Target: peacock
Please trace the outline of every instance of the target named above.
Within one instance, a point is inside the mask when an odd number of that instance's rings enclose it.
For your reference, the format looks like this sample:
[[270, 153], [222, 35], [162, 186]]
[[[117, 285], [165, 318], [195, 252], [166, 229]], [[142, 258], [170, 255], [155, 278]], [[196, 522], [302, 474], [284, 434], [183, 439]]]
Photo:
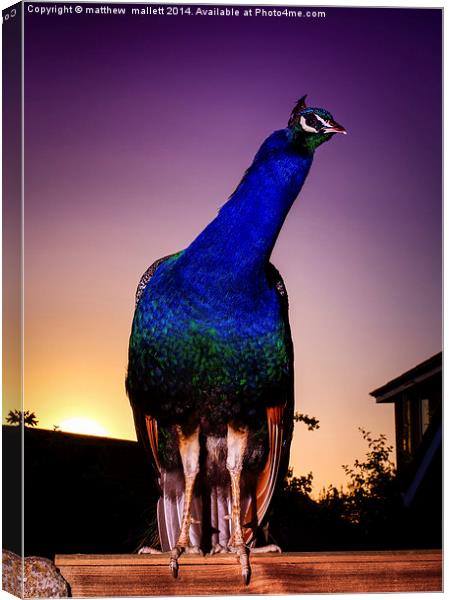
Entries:
[[[236, 189], [214, 219], [186, 249], [158, 260], [145, 272], [138, 285], [135, 310], [130, 337], [126, 389], [132, 409], [138, 440], [147, 451], [160, 492], [156, 510], [161, 550], [170, 553], [169, 565], [175, 578], [179, 568], [178, 560], [182, 553], [204, 553], [235, 552], [239, 558], [243, 580], [247, 584], [250, 578], [250, 553], [258, 550], [255, 546], [256, 535], [267, 518], [271, 499], [287, 471], [293, 426], [294, 397], [293, 382], [293, 346], [288, 315], [288, 297], [281, 275], [270, 262], [270, 255], [285, 219], [307, 176], [317, 147], [345, 130], [325, 109], [306, 107], [305, 95], [294, 106], [286, 128], [274, 132], [264, 141]], [[280, 550], [276, 545], [261, 550]]]

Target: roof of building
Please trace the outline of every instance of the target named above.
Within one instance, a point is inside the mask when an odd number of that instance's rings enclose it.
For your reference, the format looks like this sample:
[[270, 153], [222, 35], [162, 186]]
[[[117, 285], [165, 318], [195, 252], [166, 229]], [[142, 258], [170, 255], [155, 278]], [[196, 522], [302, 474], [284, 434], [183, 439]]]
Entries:
[[404, 390], [442, 371], [442, 352], [438, 353], [380, 387], [370, 392], [370, 395], [376, 398], [376, 403], [393, 402], [396, 396]]

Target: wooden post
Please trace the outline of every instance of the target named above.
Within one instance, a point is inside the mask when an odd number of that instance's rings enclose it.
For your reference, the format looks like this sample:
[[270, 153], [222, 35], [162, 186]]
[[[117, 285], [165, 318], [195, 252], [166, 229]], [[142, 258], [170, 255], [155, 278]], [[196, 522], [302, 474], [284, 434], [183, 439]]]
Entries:
[[71, 587], [73, 597], [187, 595], [271, 594], [398, 592], [409, 592], [442, 591], [442, 552], [438, 550], [418, 550], [413, 551], [298, 553], [253, 555], [251, 559], [252, 575], [249, 586], [242, 585], [240, 567], [235, 556], [229, 554], [206, 557], [183, 555], [180, 560], [179, 576], [176, 580], [170, 575], [168, 554], [150, 555], [57, 555], [54, 562]]

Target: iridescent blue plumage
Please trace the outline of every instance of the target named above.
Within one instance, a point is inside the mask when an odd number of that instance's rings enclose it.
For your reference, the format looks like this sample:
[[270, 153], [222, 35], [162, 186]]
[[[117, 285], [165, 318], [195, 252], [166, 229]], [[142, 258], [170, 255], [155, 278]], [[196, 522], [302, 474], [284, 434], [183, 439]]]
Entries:
[[236, 419], [245, 421], [268, 404], [278, 403], [288, 387], [289, 371], [285, 326], [277, 290], [267, 279], [266, 269], [271, 251], [286, 215], [301, 187], [313, 157], [298, 155], [291, 146], [291, 133], [288, 129], [273, 133], [264, 143], [238, 188], [216, 218], [188, 248], [160, 266], [148, 284], [136, 308], [130, 347], [129, 390], [137, 387], [147, 395], [145, 406], [149, 413], [164, 421], [174, 414], [184, 421], [193, 411], [198, 410], [210, 417], [211, 427]]
[[345, 133], [326, 110], [306, 108], [303, 97], [294, 108], [287, 128], [273, 133], [265, 140], [236, 190], [214, 219], [185, 250], [157, 262], [146, 272], [138, 287], [136, 308], [131, 332], [126, 386], [133, 410], [138, 438], [151, 454], [161, 490], [158, 511], [159, 536], [162, 550], [172, 549], [171, 567], [176, 576], [179, 555], [187, 549], [201, 548], [216, 551], [236, 551], [240, 556], [244, 581], [250, 580], [246, 544], [254, 542], [257, 530], [266, 514], [276, 485], [281, 482], [287, 467], [293, 424], [293, 347], [289, 328], [287, 295], [280, 275], [269, 261], [272, 250], [285, 219], [308, 174], [315, 149], [338, 132]]

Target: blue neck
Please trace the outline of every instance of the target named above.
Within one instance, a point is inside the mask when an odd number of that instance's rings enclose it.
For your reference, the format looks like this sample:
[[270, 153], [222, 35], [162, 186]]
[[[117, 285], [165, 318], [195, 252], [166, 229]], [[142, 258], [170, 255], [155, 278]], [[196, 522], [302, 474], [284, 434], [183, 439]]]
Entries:
[[186, 276], [196, 279], [204, 274], [221, 279], [228, 286], [241, 283], [243, 277], [247, 280], [259, 275], [264, 270], [285, 219], [304, 182], [312, 162], [313, 155], [300, 155], [291, 143], [291, 133], [287, 128], [273, 133], [262, 145], [250, 167], [236, 190], [214, 219], [184, 252], [181, 258], [182, 267]]

